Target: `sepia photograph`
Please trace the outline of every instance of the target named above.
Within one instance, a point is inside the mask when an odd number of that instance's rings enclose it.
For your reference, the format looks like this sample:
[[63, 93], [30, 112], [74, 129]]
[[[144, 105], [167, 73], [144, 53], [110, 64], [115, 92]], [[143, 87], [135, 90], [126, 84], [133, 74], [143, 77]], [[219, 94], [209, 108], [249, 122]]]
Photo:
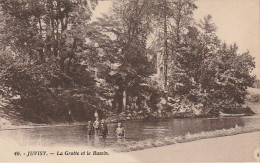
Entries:
[[225, 162], [260, 162], [260, 0], [254, 0], [0, 0], [0, 162], [83, 162], [114, 163]]

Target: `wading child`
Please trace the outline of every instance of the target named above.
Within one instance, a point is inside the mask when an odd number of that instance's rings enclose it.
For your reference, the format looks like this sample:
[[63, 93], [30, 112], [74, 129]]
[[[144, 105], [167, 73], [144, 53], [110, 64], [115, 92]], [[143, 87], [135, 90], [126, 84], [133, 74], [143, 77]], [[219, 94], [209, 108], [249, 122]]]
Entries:
[[100, 135], [104, 138], [106, 138], [108, 134], [108, 130], [107, 126], [105, 122], [101, 122], [100, 129]]
[[94, 133], [94, 130], [93, 125], [91, 121], [88, 121], [87, 128], [87, 134], [90, 138]]
[[118, 128], [116, 130], [116, 134], [117, 138], [124, 138], [125, 136], [125, 129], [123, 128], [121, 123], [118, 123]]
[[100, 123], [98, 118], [97, 117], [93, 124], [94, 132], [95, 132], [95, 136], [98, 136], [100, 127]]

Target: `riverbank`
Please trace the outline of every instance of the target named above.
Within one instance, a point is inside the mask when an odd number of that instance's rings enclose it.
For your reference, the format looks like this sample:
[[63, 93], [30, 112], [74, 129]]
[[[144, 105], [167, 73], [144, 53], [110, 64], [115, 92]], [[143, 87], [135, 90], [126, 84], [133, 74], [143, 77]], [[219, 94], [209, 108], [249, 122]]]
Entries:
[[[98, 141], [93, 141], [94, 145], [90, 140], [85, 137], [84, 127], [79, 124], [69, 125], [68, 124], [37, 126], [28, 126], [34, 129], [24, 129], [20, 128], [16, 131], [0, 130], [0, 145], [3, 146], [13, 148], [7, 153], [13, 154], [14, 146], [18, 147], [14, 149], [26, 148], [18, 151], [29, 151], [34, 150], [34, 147], [38, 147], [37, 150], [42, 150], [46, 148], [50, 151], [59, 151], [63, 150], [62, 146], [67, 146], [69, 150], [74, 149], [77, 151], [92, 150], [92, 146], [101, 150], [109, 150], [112, 156], [127, 155], [133, 151], [145, 151], [148, 149], [157, 149], [157, 147], [167, 147], [167, 145], [174, 145], [185, 144], [191, 142], [200, 142], [201, 140], [208, 139], [221, 138], [227, 136], [231, 136], [260, 131], [260, 116], [255, 115], [241, 119], [238, 122], [236, 117], [232, 118], [203, 119], [205, 120], [197, 119], [177, 120], [172, 123], [166, 123], [169, 125], [175, 125], [174, 130], [176, 130], [174, 135], [169, 133], [165, 135], [165, 130], [167, 129], [172, 131], [173, 128], [164, 128], [162, 124], [158, 125], [146, 126], [144, 130], [138, 130], [142, 138], [134, 139], [130, 132], [132, 128], [127, 128], [127, 122], [125, 125], [128, 137], [123, 141], [113, 141], [113, 135], [110, 135], [106, 142], [110, 146], [106, 146]], [[185, 125], [181, 125], [182, 121], [189, 124], [194, 128], [203, 124], [218, 124], [224, 128], [218, 128], [208, 131], [206, 126], [205, 130], [199, 130], [196, 132], [189, 128], [186, 132], [177, 133], [179, 128], [185, 128]], [[129, 123], [132, 125], [139, 125], [144, 123], [140, 122], [138, 123]], [[116, 124], [111, 124], [110, 132], [116, 129], [111, 127]], [[148, 133], [156, 134], [156, 136], [148, 136]], [[223, 126], [223, 124], [229, 124], [229, 126]], [[228, 141], [226, 145], [230, 145]], [[57, 147], [57, 149], [53, 149], [53, 147]], [[158, 153], [162, 153], [159, 150]], [[54, 137], [50, 139], [49, 137]], [[106, 155], [105, 157], [109, 159]], [[62, 127], [55, 127], [60, 126]]]
[[[0, 139], [0, 144], [6, 148], [0, 153], [0, 161], [13, 161], [42, 162], [74, 162], [76, 157], [77, 162], [115, 162], [133, 163], [142, 162], [156, 163], [159, 162], [244, 162], [259, 161], [259, 158], [255, 157], [255, 153], [260, 147], [260, 131], [257, 132], [247, 133], [236, 135], [214, 138], [182, 143], [136, 151], [126, 152], [114, 152], [108, 149], [97, 149], [90, 147], [61, 146], [57, 147], [42, 147], [37, 145], [31, 146], [21, 146], [16, 143], [11, 141], [8, 139]], [[27, 156], [29, 151], [46, 151], [48, 155], [42, 156]], [[90, 155], [65, 155], [65, 151], [90, 152]], [[93, 151], [105, 151], [110, 155], [93, 155]], [[22, 156], [14, 156], [15, 151], [21, 152]], [[57, 152], [64, 152], [64, 155], [58, 155]]]
[[141, 162], [244, 162], [259, 161], [254, 158], [254, 152], [260, 148], [260, 132], [254, 132], [252, 133], [248, 133], [230, 136], [221, 137], [217, 138], [205, 139], [197, 141], [171, 145], [138, 151], [128, 152], [129, 156], [135, 158]]
[[122, 144], [116, 144], [118, 145], [113, 148], [113, 151], [120, 152], [127, 152], [143, 150], [150, 148], [165, 146], [175, 144], [180, 144], [194, 141], [198, 141], [204, 139], [208, 139], [221, 137], [230, 136], [247, 133], [258, 132], [260, 131], [260, 126], [259, 124], [255, 124], [250, 126], [245, 127], [241, 127], [236, 125], [234, 128], [227, 129], [223, 129], [211, 131], [195, 133], [193, 134], [187, 133], [186, 135], [174, 137], [169, 136], [163, 137], [159, 137], [155, 139], [146, 139], [142, 141], [136, 141], [126, 142]]

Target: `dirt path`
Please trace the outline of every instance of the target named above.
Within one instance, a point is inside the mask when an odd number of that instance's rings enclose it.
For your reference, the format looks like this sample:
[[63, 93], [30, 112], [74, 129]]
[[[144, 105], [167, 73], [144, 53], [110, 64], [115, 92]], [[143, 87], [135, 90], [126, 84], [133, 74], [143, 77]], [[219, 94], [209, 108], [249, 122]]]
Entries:
[[234, 162], [241, 161], [245, 162], [252, 161], [257, 161], [254, 157], [254, 152], [260, 148], [260, 132], [252, 132], [254, 133], [249, 133], [223, 137], [207, 139], [192, 142], [177, 144], [161, 147], [153, 148], [140, 151], [129, 152], [129, 156], [131, 156], [136, 159], [142, 162], [199, 162]]

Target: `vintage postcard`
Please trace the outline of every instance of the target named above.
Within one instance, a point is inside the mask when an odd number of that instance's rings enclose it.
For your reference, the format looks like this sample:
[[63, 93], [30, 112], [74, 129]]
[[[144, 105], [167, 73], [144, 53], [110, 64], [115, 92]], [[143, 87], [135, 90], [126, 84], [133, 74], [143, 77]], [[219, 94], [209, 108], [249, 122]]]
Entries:
[[0, 162], [107, 162], [111, 163], [176, 162], [260, 162], [260, 0], [254, 0], [0, 0], [0, 7]]

